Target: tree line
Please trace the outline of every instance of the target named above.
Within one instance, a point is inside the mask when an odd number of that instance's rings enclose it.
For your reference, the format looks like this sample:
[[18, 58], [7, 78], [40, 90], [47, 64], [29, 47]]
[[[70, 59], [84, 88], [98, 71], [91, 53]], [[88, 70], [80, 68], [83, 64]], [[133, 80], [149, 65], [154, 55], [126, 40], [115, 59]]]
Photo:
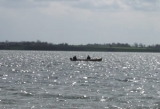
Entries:
[[46, 42], [42, 42], [39, 40], [35, 41], [30, 41], [12, 42], [7, 41], [3, 42], [0, 42], [0, 50], [46, 50], [63, 51], [118, 51], [141, 52], [160, 52], [160, 44], [150, 45], [147, 46], [141, 43], [135, 43], [132, 45], [131, 45], [127, 43], [114, 43], [98, 44], [96, 43], [92, 44], [88, 44], [82, 45], [84, 44], [76, 45], [71, 45], [67, 43], [65, 43], [55, 44]]

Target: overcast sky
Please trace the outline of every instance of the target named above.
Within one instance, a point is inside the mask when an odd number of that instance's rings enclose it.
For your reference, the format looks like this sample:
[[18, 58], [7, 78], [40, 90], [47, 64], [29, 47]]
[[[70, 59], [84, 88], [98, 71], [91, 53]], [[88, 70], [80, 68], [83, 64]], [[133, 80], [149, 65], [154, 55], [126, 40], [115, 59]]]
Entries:
[[8, 40], [9, 41], [37, 41], [37, 40], [50, 42], [56, 44], [60, 43], [77, 44], [98, 43], [102, 44], [107, 43], [125, 43], [134, 44], [135, 42], [144, 44], [148, 45], [160, 43], [160, 0], [0, 0], [0, 42]]

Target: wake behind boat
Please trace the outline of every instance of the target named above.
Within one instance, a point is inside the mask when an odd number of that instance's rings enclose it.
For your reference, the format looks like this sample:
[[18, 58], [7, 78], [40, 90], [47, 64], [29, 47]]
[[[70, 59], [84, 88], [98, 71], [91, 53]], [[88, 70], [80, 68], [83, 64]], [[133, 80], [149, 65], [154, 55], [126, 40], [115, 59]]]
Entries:
[[70, 58], [71, 61], [102, 61], [102, 58], [89, 59], [76, 59]]

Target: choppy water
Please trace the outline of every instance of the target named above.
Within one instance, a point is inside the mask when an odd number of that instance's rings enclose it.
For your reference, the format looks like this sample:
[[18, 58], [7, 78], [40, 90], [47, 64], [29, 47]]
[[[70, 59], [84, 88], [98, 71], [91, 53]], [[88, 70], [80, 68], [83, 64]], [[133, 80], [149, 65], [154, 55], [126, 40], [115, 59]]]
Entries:
[[[131, 109], [149, 109], [151, 108], [156, 109], [160, 108], [160, 53], [122, 53], [100, 52], [69, 52], [35, 51], [0, 51], [0, 109], [108, 109], [122, 109], [126, 108]], [[75, 55], [79, 58], [86, 58], [88, 54], [92, 57], [101, 57], [103, 58], [102, 62], [73, 62], [68, 59]]]

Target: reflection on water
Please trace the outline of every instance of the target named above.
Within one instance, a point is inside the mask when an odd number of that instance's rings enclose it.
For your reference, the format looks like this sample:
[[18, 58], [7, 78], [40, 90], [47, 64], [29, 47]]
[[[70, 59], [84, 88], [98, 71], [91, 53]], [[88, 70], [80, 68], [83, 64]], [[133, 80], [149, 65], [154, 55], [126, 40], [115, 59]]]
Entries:
[[[3, 109], [46, 109], [60, 108], [63, 109], [105, 109], [109, 108], [117, 109], [122, 108], [135, 109], [148, 108], [146, 109], [155, 108], [160, 108], [160, 89], [159, 85], [160, 79], [160, 54], [156, 53], [122, 53], [100, 52], [63, 52], [41, 51], [1, 51], [0, 54], [0, 108]], [[92, 57], [103, 58], [102, 62], [82, 62], [84, 61], [76, 62], [70, 61], [69, 58], [75, 56], [82, 58], [86, 58], [88, 54]]]

